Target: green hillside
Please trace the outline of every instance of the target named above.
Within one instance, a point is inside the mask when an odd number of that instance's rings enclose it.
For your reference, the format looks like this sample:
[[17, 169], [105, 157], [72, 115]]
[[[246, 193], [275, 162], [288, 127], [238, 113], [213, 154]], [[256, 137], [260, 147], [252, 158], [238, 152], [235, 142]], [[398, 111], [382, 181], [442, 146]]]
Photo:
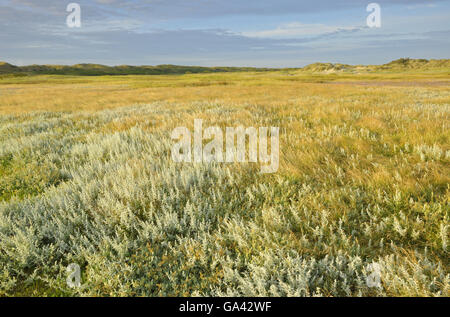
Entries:
[[[202, 73], [229, 72], [244, 72], [251, 71], [260, 72], [277, 70], [281, 69], [267, 68], [237, 67], [209, 67], [168, 65], [148, 66], [131, 66], [127, 65], [113, 66], [108, 66], [97, 64], [78, 64], [70, 66], [64, 65], [39, 65], [17, 66], [4, 62], [0, 62], [0, 74], [31, 75], [41, 74], [50, 75], [78, 75], [85, 76], [108, 75], [154, 75], [177, 74]], [[402, 58], [383, 65], [352, 65], [336, 63], [316, 63], [308, 65], [302, 68], [297, 68], [298, 71], [316, 73], [362, 73], [381, 72], [434, 71], [438, 70], [445, 71], [450, 71], [450, 59], [432, 60]]]
[[5, 62], [0, 62], [0, 73], [12, 73], [19, 72], [21, 71], [20, 67], [15, 66]]
[[268, 71], [273, 69], [265, 68], [235, 67], [210, 67], [188, 66], [167, 65], [149, 66], [130, 66], [126, 65], [116, 66], [108, 66], [96, 64], [78, 64], [70, 66], [60, 65], [32, 65], [19, 67], [6, 63], [0, 63], [0, 74], [22, 73], [29, 74], [65, 75], [84, 75], [88, 76], [101, 75], [153, 75], [176, 74], [199, 73], [229, 72], [252, 71]]
[[303, 71], [318, 73], [337, 73], [341, 72], [360, 73], [364, 73], [390, 71], [400, 72], [411, 71], [427, 71], [446, 70], [450, 70], [450, 59], [433, 60], [402, 58], [383, 65], [352, 65], [336, 63], [337, 64], [329, 63], [316, 63], [308, 65], [301, 69]]

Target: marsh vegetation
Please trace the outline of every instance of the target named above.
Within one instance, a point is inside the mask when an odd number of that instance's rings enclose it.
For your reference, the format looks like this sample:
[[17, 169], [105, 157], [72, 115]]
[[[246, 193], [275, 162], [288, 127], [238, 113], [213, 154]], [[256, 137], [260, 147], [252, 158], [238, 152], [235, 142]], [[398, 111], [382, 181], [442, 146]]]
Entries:
[[[187, 296], [313, 296], [449, 296], [450, 133], [450, 77], [447, 69], [439, 72], [369, 73], [313, 73], [291, 70], [256, 72], [151, 76], [109, 76], [93, 77], [41, 75], [0, 78], [0, 295]], [[280, 168], [276, 174], [259, 174], [256, 164], [197, 163], [174, 163], [170, 155], [172, 130], [178, 126], [191, 126], [197, 117], [210, 126], [280, 126]], [[66, 266], [77, 262], [82, 268], [82, 288], [72, 289], [66, 286]], [[375, 262], [381, 266], [381, 288], [369, 288], [366, 282], [367, 266]]]

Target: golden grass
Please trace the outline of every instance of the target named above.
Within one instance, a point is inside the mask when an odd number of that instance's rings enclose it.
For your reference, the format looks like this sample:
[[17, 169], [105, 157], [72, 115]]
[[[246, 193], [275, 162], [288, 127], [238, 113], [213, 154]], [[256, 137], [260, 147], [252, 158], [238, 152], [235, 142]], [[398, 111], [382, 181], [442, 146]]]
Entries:
[[[373, 134], [382, 135], [387, 146], [409, 144], [413, 146], [438, 144], [444, 152], [449, 150], [448, 109], [450, 102], [450, 80], [445, 75], [405, 74], [400, 81], [400, 74], [348, 76], [320, 76], [322, 83], [315, 82], [317, 76], [296, 75], [275, 72], [271, 73], [213, 74], [162, 76], [121, 76], [85, 77], [63, 76], [35, 76], [13, 80], [0, 85], [0, 114], [21, 114], [38, 111], [91, 112], [125, 106], [163, 101], [168, 105], [175, 105], [177, 111], [184, 114], [182, 118], [168, 120], [163, 116], [151, 118], [156, 124], [147, 125], [150, 130], [170, 130], [181, 124], [191, 127], [194, 118], [202, 118], [211, 124], [227, 125], [230, 121], [248, 126], [256, 126], [254, 111], [280, 125], [286, 136], [303, 134], [307, 136], [292, 143], [285, 143], [283, 148], [282, 167], [285, 172], [299, 175], [317, 164], [316, 158], [325, 145], [340, 148], [351, 147], [352, 153], [361, 155], [358, 164], [371, 166], [365, 157], [369, 154], [376, 156], [378, 142], [355, 138], [337, 139], [327, 145], [312, 138], [311, 131], [323, 133], [315, 136], [322, 139], [324, 132], [310, 126], [316, 124], [319, 128], [337, 126], [348, 123], [354, 129], [365, 129]], [[393, 175], [386, 170], [386, 164], [390, 164], [389, 169], [395, 169], [395, 164], [383, 156], [376, 159], [382, 160], [382, 166], [372, 167], [370, 177], [353, 172], [351, 178], [380, 184], [389, 183]], [[230, 109], [231, 115], [225, 118], [203, 113], [198, 109], [191, 115], [183, 113], [195, 106], [195, 102], [220, 104]], [[128, 117], [120, 122], [113, 122], [103, 127], [104, 131], [118, 131], [125, 130], [139, 123], [143, 125], [148, 118]], [[443, 106], [441, 115], [435, 115], [439, 106]], [[442, 173], [449, 172], [448, 166], [444, 165]], [[435, 179], [441, 177], [437, 174], [427, 176]], [[369, 77], [370, 81], [360, 81]]]
[[[403, 92], [410, 88], [448, 91], [450, 84], [450, 76], [442, 75], [411, 74], [400, 76], [395, 74], [379, 75], [310, 75], [291, 73], [274, 72], [270, 73], [209, 74], [160, 76], [106, 76], [92, 77], [70, 76], [31, 76], [23, 78], [0, 78], [0, 114], [16, 114], [34, 111], [95, 111], [142, 103], [150, 103], [155, 101], [180, 102], [205, 101], [215, 101], [231, 104], [235, 103], [277, 105], [296, 103], [296, 99], [308, 96], [321, 96], [325, 98], [336, 98], [353, 94], [363, 94], [369, 97], [368, 102], [376, 96], [380, 97], [379, 93], [371, 94], [371, 88], [378, 87], [387, 88], [379, 90], [390, 94], [393, 100], [406, 97]], [[440, 102], [449, 102], [447, 97]]]

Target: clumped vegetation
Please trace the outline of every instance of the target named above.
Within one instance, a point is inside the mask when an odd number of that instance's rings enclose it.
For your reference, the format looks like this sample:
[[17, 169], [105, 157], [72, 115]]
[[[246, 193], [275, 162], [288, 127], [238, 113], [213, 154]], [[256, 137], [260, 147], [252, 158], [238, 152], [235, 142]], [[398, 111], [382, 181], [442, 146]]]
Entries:
[[[95, 78], [39, 76], [2, 79], [0, 86], [0, 295], [98, 296], [449, 296], [450, 275], [448, 258], [450, 195], [450, 87], [446, 75], [402, 74], [340, 76], [333, 74], [316, 76], [283, 71], [266, 73], [212, 74], [173, 76], [99, 77]], [[258, 174], [259, 166], [251, 164], [175, 164], [170, 157], [172, 129], [178, 126], [192, 127], [194, 118], [202, 118], [206, 126], [280, 126], [280, 170], [274, 175]], [[74, 290], [66, 286], [67, 264], [77, 262], [82, 268], [82, 287]], [[381, 288], [369, 288], [366, 282], [370, 263], [378, 263], [381, 269]]]
[[189, 66], [168, 65], [148, 66], [131, 66], [127, 65], [115, 66], [108, 66], [97, 64], [79, 64], [70, 66], [62, 65], [42, 65], [16, 66], [8, 63], [0, 62], [0, 74], [22, 73], [32, 75], [65, 75], [88, 76], [115, 75], [152, 75], [175, 74], [206, 73], [229, 72], [268, 71], [272, 69], [266, 68], [236, 67], [211, 67]]
[[39, 65], [17, 66], [4, 62], [0, 62], [0, 75], [10, 74], [21, 75], [69, 75], [78, 76], [131, 75], [156, 75], [179, 74], [217, 73], [230, 72], [257, 72], [280, 71], [290, 71], [297, 70], [301, 72], [312, 73], [363, 73], [384, 72], [395, 71], [393, 72], [416, 71], [443, 71], [450, 72], [450, 59], [434, 60], [402, 58], [383, 65], [370, 65], [366, 66], [360, 65], [356, 66], [336, 63], [316, 63], [308, 65], [302, 68], [287, 68], [281, 69], [242, 67], [209, 67], [168, 65], [148, 66], [131, 66], [127, 65], [115, 66], [108, 66], [97, 64], [79, 64], [70, 66], [64, 65]]
[[383, 65], [357, 65], [355, 66], [346, 64], [334, 63], [315, 63], [304, 67], [301, 71], [314, 72], [320, 72], [331, 73], [335, 72], [340, 73], [362, 73], [385, 72], [405, 72], [411, 71], [415, 72], [420, 71], [424, 71], [428, 72], [433, 71], [443, 71], [448, 73], [450, 69], [450, 59], [434, 60], [402, 58]]

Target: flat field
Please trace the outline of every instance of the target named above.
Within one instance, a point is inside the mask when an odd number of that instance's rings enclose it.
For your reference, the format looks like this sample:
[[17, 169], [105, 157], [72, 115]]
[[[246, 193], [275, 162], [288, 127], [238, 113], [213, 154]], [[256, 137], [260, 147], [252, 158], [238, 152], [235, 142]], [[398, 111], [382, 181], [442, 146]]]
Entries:
[[[277, 72], [155, 76], [48, 76], [4, 77], [0, 79], [0, 296], [195, 296], [450, 296], [449, 229], [450, 193], [450, 73], [316, 74], [292, 71]], [[280, 168], [276, 174], [260, 174], [258, 163], [175, 163], [171, 158], [171, 132], [175, 127], [186, 126], [193, 132], [194, 119], [203, 119], [203, 126], [236, 127], [280, 127]], [[80, 288], [68, 288], [66, 267], [71, 263], [80, 264], [82, 280]], [[377, 288], [366, 281], [369, 277], [381, 279]], [[373, 277], [374, 264], [379, 268], [379, 275]]]

